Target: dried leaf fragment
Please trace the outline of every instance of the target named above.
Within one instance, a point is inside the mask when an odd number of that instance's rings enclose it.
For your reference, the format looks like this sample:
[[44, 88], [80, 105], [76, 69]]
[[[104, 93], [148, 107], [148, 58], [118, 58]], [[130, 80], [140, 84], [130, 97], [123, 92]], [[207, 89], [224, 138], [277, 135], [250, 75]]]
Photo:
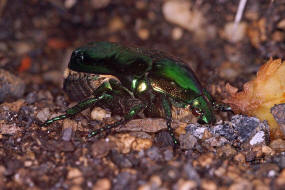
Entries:
[[244, 84], [243, 91], [237, 93], [237, 89], [228, 84], [226, 86], [227, 91], [231, 96], [223, 101], [231, 106], [235, 113], [242, 113], [248, 115], [255, 116], [262, 120], [267, 120], [270, 126], [272, 137], [277, 137], [281, 135], [280, 128], [272, 115], [269, 110], [276, 104], [285, 103], [285, 62], [282, 62], [281, 59], [276, 59], [274, 60], [270, 59], [266, 64], [261, 67], [257, 74], [256, 78]]

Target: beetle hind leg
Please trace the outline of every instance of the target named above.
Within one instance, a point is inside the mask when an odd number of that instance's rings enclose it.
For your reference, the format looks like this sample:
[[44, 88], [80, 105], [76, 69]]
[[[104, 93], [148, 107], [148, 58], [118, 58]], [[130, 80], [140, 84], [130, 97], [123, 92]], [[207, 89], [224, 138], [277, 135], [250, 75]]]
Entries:
[[167, 130], [172, 139], [172, 141], [175, 147], [179, 147], [180, 143], [179, 142], [175, 137], [174, 131], [172, 127], [171, 126], [172, 117], [171, 108], [170, 104], [167, 98], [165, 97], [162, 98], [162, 102], [164, 113], [166, 118]]
[[123, 119], [112, 124], [107, 125], [103, 127], [89, 133], [88, 137], [96, 136], [97, 135], [103, 132], [106, 132], [108, 134], [111, 130], [111, 129], [116, 127], [127, 122], [133, 118], [139, 113], [145, 109], [146, 107], [146, 105], [142, 103], [137, 103], [139, 104], [134, 105], [130, 108], [128, 112], [124, 117]]
[[111, 99], [112, 97], [111, 95], [103, 93], [101, 96], [90, 98], [82, 101], [76, 105], [66, 110], [66, 113], [62, 115], [58, 116], [48, 120], [43, 123], [43, 126], [46, 126], [56, 121], [65, 119], [71, 117], [93, 105], [98, 102], [102, 100], [104, 100]]

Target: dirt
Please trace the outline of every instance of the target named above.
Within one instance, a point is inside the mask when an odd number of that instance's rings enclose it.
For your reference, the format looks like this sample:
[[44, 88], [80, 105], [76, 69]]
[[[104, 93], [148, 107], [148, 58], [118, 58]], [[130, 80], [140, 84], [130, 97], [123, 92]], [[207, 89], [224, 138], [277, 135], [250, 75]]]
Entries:
[[106, 110], [108, 117], [101, 121], [91, 120], [91, 110], [87, 110], [67, 120], [57, 122], [45, 128], [40, 124], [47, 119], [63, 114], [68, 107], [74, 104], [62, 89], [64, 70], [67, 66], [72, 50], [91, 41], [109, 41], [161, 50], [181, 58], [192, 68], [205, 88], [219, 101], [225, 98], [225, 84], [229, 82], [240, 89], [244, 83], [254, 77], [259, 67], [271, 57], [285, 59], [285, 3], [281, 1], [248, 1], [240, 25], [234, 26], [234, 20], [239, 1], [179, 1], [171, 2], [163, 0], [150, 1], [146, 0], [131, 1], [119, 0], [91, 0], [87, 1], [69, 0], [1, 0], [0, 5], [0, 104], [0, 189], [117, 189], [161, 190], [168, 189], [184, 190], [189, 189], [285, 189], [285, 141], [281, 139], [268, 139], [268, 124], [255, 118], [224, 113], [217, 113], [217, 124], [203, 126], [183, 120], [174, 120], [177, 135], [182, 145], [175, 150], [172, 146], [168, 134], [164, 131], [166, 127], [163, 119], [141, 119], [122, 126], [108, 136], [101, 135], [91, 138], [86, 137], [89, 131], [117, 120], [119, 116], [109, 114], [111, 110]]

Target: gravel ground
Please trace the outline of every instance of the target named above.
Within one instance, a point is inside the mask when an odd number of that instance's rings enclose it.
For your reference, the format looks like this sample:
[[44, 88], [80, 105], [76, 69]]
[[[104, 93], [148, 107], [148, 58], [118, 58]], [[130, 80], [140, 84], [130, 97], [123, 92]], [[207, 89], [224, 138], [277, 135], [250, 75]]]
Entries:
[[[138, 118], [117, 129], [107, 136], [87, 137], [89, 131], [119, 119], [119, 115], [112, 115], [112, 110], [103, 110], [99, 108], [84, 111], [72, 118], [57, 122], [45, 128], [40, 125], [43, 121], [61, 114], [69, 107], [76, 104], [69, 99], [62, 89], [63, 75], [73, 49], [90, 41], [113, 41], [166, 51], [183, 59], [195, 72], [203, 84], [218, 101], [226, 97], [225, 84], [229, 82], [240, 89], [244, 83], [254, 77], [258, 69], [269, 57], [285, 58], [285, 3], [281, 1], [248, 1], [241, 23], [235, 26], [234, 20], [239, 2], [231, 1], [192, 1], [140, 0], [136, 1], [114, 0], [62, 0], [0, 0], [0, 189], [91, 189], [95, 190], [122, 189], [157, 190], [171, 189], [178, 190], [199, 189], [216, 190], [214, 189], [247, 190], [285, 189], [285, 139], [270, 139], [268, 122], [252, 117], [217, 112], [217, 123], [213, 125], [200, 125], [194, 122], [195, 118], [177, 114], [177, 118], [173, 121], [177, 137], [181, 143], [179, 148], [175, 149], [171, 146], [169, 135], [164, 131], [166, 127], [164, 119], [154, 118]], [[284, 127], [284, 103], [271, 109], [276, 119]]]

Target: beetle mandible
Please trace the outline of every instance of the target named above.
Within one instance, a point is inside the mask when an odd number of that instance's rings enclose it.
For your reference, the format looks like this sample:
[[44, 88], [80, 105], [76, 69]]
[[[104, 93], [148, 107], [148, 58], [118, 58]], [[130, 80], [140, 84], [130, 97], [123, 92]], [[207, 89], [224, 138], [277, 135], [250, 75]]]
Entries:
[[[76, 49], [72, 53], [68, 67], [71, 73], [64, 81], [64, 89], [70, 97], [76, 97], [80, 102], [76, 105], [66, 110], [65, 114], [46, 121], [44, 125], [52, 124], [55, 121], [71, 117], [85, 109], [95, 105], [110, 108], [116, 112], [125, 115], [122, 119], [110, 125], [105, 126], [90, 133], [89, 137], [99, 134], [100, 132], [107, 131], [132, 119], [142, 111], [148, 116], [158, 116], [158, 110], [163, 110], [163, 116], [166, 121], [168, 131], [172, 138], [174, 145], [178, 145], [179, 143], [174, 134], [171, 124], [172, 119], [171, 110], [171, 106], [182, 107], [190, 106], [193, 114], [198, 117], [198, 122], [209, 124], [215, 122], [214, 110], [231, 111], [230, 107], [221, 104], [217, 104], [208, 92], [202, 86], [191, 69], [184, 64], [181, 60], [170, 56], [156, 50], [150, 50], [123, 46], [117, 43], [105, 42], [94, 42]], [[101, 75], [111, 75], [116, 77], [105, 80], [95, 87], [93, 84], [99, 81]], [[78, 78], [72, 78], [77, 72]], [[81, 76], [89, 76], [88, 80]]]

